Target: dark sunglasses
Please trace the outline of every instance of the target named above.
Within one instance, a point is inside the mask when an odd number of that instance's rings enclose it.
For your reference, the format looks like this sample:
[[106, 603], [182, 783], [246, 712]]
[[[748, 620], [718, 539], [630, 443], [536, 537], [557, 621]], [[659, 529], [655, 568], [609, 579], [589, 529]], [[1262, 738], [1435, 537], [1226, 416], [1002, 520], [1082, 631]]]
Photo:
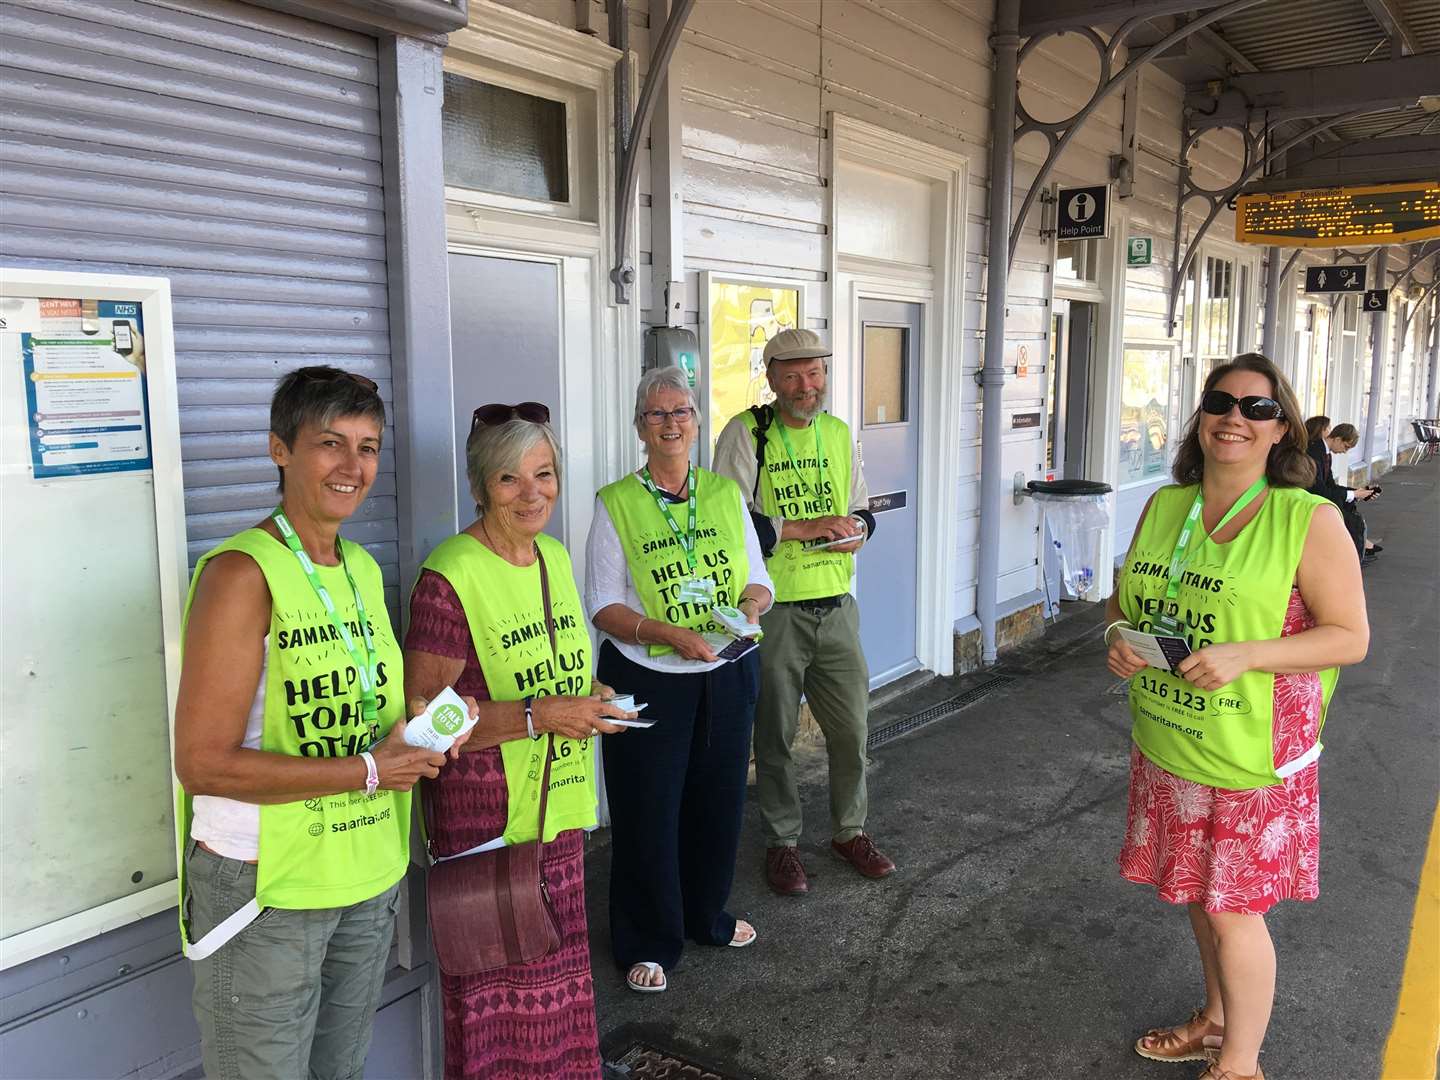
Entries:
[[298, 378], [311, 382], [331, 382], [341, 380], [350, 381], [377, 395], [379, 390], [378, 383], [366, 377], [351, 372], [325, 367], [304, 367], [296, 370], [295, 374]]
[[1279, 402], [1271, 398], [1262, 396], [1247, 396], [1239, 399], [1226, 392], [1213, 389], [1202, 394], [1200, 409], [1206, 413], [1216, 416], [1227, 416], [1234, 407], [1238, 405], [1242, 417], [1254, 421], [1269, 421], [1282, 419], [1285, 415]]
[[513, 405], [495, 403], [483, 405], [475, 409], [472, 415], [472, 431], [478, 426], [495, 426], [517, 418], [538, 424], [549, 424], [551, 416], [550, 411], [543, 403], [528, 401]]

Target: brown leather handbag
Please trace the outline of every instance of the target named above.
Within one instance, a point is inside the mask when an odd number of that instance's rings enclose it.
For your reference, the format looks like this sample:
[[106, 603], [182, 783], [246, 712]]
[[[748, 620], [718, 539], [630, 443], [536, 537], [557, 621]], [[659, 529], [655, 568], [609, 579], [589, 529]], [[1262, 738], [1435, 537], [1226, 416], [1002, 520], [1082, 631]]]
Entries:
[[[427, 903], [433, 942], [441, 972], [449, 976], [475, 975], [510, 965], [531, 963], [559, 949], [562, 938], [540, 859], [555, 738], [552, 733], [547, 739], [540, 791], [537, 840], [437, 862], [428, 870]], [[554, 652], [555, 640], [547, 571], [540, 555], [540, 571], [545, 620]], [[428, 831], [433, 835], [429, 799], [422, 799]]]

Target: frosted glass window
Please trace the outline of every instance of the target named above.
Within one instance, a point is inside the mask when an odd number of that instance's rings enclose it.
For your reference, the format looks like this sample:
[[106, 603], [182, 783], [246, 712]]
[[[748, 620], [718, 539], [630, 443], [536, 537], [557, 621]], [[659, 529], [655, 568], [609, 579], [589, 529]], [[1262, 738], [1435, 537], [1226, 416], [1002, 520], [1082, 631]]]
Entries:
[[1169, 349], [1128, 346], [1124, 352], [1121, 396], [1119, 481], [1121, 485], [1163, 478], [1167, 467], [1170, 437], [1169, 426], [1169, 409], [1172, 355]]
[[1055, 278], [1079, 281], [1095, 281], [1097, 277], [1098, 264], [1096, 240], [1064, 240], [1057, 242], [1055, 272]]
[[870, 425], [905, 422], [907, 418], [906, 377], [907, 332], [904, 328], [866, 325], [864, 329], [863, 360], [863, 424]]
[[563, 204], [569, 201], [565, 104], [445, 72], [442, 116], [443, 166], [445, 185]]
[[1233, 265], [1230, 261], [1213, 257], [1206, 257], [1205, 294], [1200, 331], [1199, 353], [1203, 356], [1229, 356], [1232, 352], [1231, 335], [1233, 284]]

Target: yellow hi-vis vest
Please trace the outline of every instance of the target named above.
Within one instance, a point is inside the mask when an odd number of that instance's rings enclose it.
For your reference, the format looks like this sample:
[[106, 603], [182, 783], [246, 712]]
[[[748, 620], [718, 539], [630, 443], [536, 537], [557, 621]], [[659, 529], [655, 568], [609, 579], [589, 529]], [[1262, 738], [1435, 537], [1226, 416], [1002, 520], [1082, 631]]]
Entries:
[[[779, 431], [784, 421], [777, 414], [768, 427], [764, 470], [758, 481], [762, 513], [794, 521], [847, 513], [851, 486], [852, 443], [848, 425], [827, 413], [820, 413], [809, 428], [789, 428], [786, 433], [795, 456], [793, 462]], [[785, 602], [834, 596], [849, 592], [854, 572], [854, 554], [824, 550], [806, 551], [801, 541], [778, 541], [765, 564], [775, 587], [775, 601]], [[758, 425], [752, 413], [741, 414], [753, 440]], [[815, 457], [817, 430], [821, 457]]]
[[[318, 758], [353, 756], [368, 748], [370, 734], [362, 718], [360, 684], [353, 660], [293, 554], [283, 542], [258, 527], [233, 536], [202, 557], [196, 567], [184, 613], [186, 625], [199, 579], [210, 560], [223, 552], [242, 551], [260, 566], [273, 602], [268, 637], [261, 749], [268, 752]], [[312, 909], [350, 906], [381, 894], [403, 876], [409, 861], [410, 793], [383, 790], [367, 796], [362, 789], [295, 802], [260, 805], [256, 898], [248, 907], [252, 920], [261, 908]], [[388, 618], [380, 569], [371, 556], [357, 544], [340, 539], [342, 556], [364, 600], [377, 660], [376, 677], [381, 738], [404, 713], [402, 655]], [[181, 936], [191, 959], [202, 959], [246, 924], [237, 911], [229, 936], [221, 928], [213, 948], [192, 949], [184, 919], [183, 848], [191, 827], [192, 797], [181, 790], [176, 825], [181, 850]], [[354, 597], [342, 567], [315, 565], [316, 573], [335, 601], [337, 617], [358, 635]]]
[[[502, 702], [549, 695], [587, 696], [591, 685], [591, 647], [569, 556], [562, 544], [543, 533], [536, 538], [547, 572], [557, 650], [553, 654], [545, 625], [539, 561], [525, 568], [512, 565], [464, 531], [439, 544], [421, 566], [439, 574], [451, 584], [462, 605], [491, 699]], [[594, 747], [590, 739], [575, 740], [556, 736], [543, 840], [547, 843], [564, 830], [593, 827], [597, 821], [597, 797], [593, 763]], [[525, 737], [500, 744], [508, 792], [507, 821], [503, 836], [507, 845], [524, 843], [537, 838], [540, 784], [547, 741], [543, 734], [535, 740]]]
[[[1176, 674], [1147, 667], [1132, 678], [1130, 692], [1134, 740], [1145, 756], [1172, 774], [1217, 788], [1240, 790], [1276, 784], [1319, 757], [1320, 741], [1289, 763], [1274, 764], [1272, 730], [1276, 675], [1252, 670], [1216, 691], [1203, 691]], [[1192, 541], [1193, 554], [1182, 573], [1175, 615], [1192, 650], [1214, 644], [1279, 638], [1312, 515], [1328, 501], [1297, 488], [1272, 486], [1261, 509], [1233, 541], [1218, 545], [1205, 538]], [[1156, 493], [1129, 556], [1118, 588], [1122, 612], [1139, 631], [1155, 632], [1153, 622], [1165, 603], [1169, 568], [1178, 534], [1194, 500], [1198, 486], [1166, 486]], [[1323, 693], [1321, 723], [1339, 672], [1334, 668], [1319, 672]]]
[[[631, 474], [601, 489], [599, 493], [619, 536], [630, 574], [647, 616], [654, 620], [683, 626], [701, 633], [721, 630], [710, 616], [711, 604], [681, 600], [676, 593], [691, 573], [683, 548], [664, 519], [653, 497], [636, 474]], [[732, 479], [696, 468], [696, 576], [710, 578], [716, 585], [715, 604], [734, 607], [749, 578], [742, 505], [738, 487]], [[651, 645], [648, 652], [653, 656], [674, 652], [670, 646]], [[685, 504], [673, 507], [677, 520], [684, 521]]]

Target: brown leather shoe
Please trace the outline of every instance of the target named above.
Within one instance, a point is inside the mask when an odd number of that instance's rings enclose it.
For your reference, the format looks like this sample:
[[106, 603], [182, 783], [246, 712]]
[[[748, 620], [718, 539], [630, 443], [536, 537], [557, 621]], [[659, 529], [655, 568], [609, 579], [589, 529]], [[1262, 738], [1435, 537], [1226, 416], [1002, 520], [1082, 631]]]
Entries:
[[1216, 1062], [1210, 1065], [1196, 1080], [1265, 1080], [1263, 1072], [1257, 1062], [1257, 1070], [1254, 1074], [1246, 1075], [1239, 1074], [1223, 1068]]
[[766, 875], [768, 883], [772, 890], [782, 896], [796, 896], [808, 893], [809, 887], [806, 873], [795, 845], [766, 848]]
[[832, 851], [853, 865], [862, 876], [873, 879], [883, 878], [894, 872], [895, 864], [879, 850], [866, 834], [861, 833], [843, 844], [832, 840]]
[[1166, 1062], [1199, 1061], [1213, 1061], [1223, 1040], [1224, 1027], [1215, 1023], [1205, 1015], [1202, 1008], [1197, 1008], [1186, 1022], [1171, 1028], [1152, 1029], [1135, 1042], [1135, 1050], [1139, 1055], [1151, 1060]]

